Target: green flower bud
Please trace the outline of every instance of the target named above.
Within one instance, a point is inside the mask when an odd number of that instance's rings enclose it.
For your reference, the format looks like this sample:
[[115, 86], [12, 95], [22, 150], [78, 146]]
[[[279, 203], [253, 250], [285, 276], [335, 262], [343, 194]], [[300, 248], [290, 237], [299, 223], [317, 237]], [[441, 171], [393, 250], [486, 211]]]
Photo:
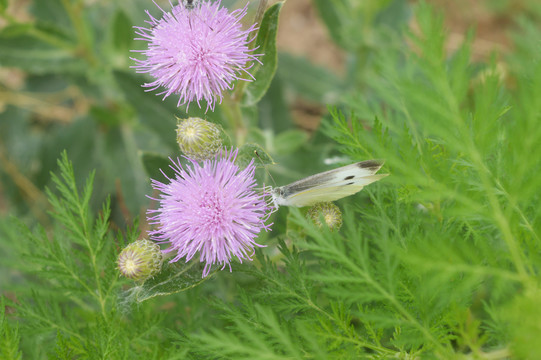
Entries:
[[197, 161], [201, 161], [209, 159], [213, 159], [218, 152], [222, 147], [221, 133], [217, 125], [199, 118], [190, 118], [186, 119], [178, 119], [177, 130], [177, 142], [179, 145], [181, 151], [188, 157]]
[[322, 218], [331, 231], [339, 230], [342, 224], [342, 215], [340, 209], [336, 205], [331, 202], [327, 202], [323, 203], [318, 203], [311, 207], [308, 211], [308, 216], [318, 227], [322, 226], [321, 218]]
[[145, 280], [157, 274], [161, 269], [164, 257], [158, 245], [151, 241], [143, 239], [133, 242], [123, 249], [118, 258], [118, 266], [120, 273], [124, 276], [133, 280]]

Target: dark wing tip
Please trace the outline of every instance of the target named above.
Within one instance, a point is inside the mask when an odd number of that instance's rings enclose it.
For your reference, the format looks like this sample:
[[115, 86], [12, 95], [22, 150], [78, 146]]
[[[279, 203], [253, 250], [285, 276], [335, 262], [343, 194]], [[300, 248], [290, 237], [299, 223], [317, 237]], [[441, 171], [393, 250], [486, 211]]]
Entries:
[[380, 160], [366, 160], [368, 161], [364, 161], [357, 163], [357, 167], [358, 166], [363, 169], [368, 169], [375, 172], [380, 169], [383, 165], [384, 162]]

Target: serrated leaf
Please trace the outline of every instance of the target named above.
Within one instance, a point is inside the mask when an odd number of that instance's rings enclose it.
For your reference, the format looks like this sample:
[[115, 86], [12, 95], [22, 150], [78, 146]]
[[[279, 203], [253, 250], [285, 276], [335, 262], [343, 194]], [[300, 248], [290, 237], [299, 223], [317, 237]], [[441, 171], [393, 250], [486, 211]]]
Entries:
[[278, 26], [278, 22], [280, 11], [283, 5], [283, 1], [275, 4], [268, 8], [263, 16], [256, 40], [256, 52], [263, 55], [259, 59], [263, 64], [255, 63], [251, 74], [256, 78], [245, 86], [242, 101], [242, 106], [250, 106], [256, 104], [264, 96], [270, 85], [276, 71], [278, 63], [276, 45], [276, 38]]
[[188, 290], [211, 278], [213, 274], [219, 270], [220, 266], [214, 266], [206, 277], [202, 278], [203, 265], [195, 260], [188, 264], [182, 263], [165, 263], [161, 272], [141, 285], [130, 289], [127, 297], [140, 303], [157, 296], [165, 296]]
[[275, 138], [274, 145], [274, 149], [276, 153], [281, 155], [288, 154], [292, 153], [305, 143], [308, 139], [308, 135], [306, 132], [299, 130], [288, 130], [278, 134]]
[[166, 174], [169, 178], [174, 178], [174, 172], [170, 167], [172, 164], [168, 157], [161, 154], [141, 151], [140, 156], [145, 171], [151, 179], [164, 179], [162, 172]]
[[250, 143], [251, 144], [246, 144], [241, 147], [238, 152], [237, 158], [235, 162], [239, 167], [244, 168], [254, 159], [254, 165], [257, 167], [263, 167], [267, 165], [274, 164], [274, 162], [270, 155], [259, 145]]

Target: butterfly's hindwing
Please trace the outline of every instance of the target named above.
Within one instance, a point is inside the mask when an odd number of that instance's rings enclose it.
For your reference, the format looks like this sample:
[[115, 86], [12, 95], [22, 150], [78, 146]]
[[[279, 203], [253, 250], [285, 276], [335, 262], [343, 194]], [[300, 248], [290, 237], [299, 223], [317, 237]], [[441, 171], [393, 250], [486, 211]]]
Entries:
[[337, 200], [342, 198], [348, 196], [352, 195], [362, 190], [363, 186], [357, 186], [352, 185], [348, 186], [340, 186], [324, 188], [329, 191], [324, 192], [324, 193], [317, 189], [309, 189], [299, 193], [294, 194], [286, 200], [293, 206], [301, 207], [313, 205], [320, 202], [329, 202]]

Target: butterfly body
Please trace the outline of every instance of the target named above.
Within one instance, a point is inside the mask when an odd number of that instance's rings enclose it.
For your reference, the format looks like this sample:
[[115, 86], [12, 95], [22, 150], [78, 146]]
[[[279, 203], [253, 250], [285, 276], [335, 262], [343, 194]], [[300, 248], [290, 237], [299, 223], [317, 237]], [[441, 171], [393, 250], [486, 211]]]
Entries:
[[199, 0], [182, 0], [182, 2], [185, 8], [189, 10], [192, 10], [195, 6], [198, 1]]
[[334, 201], [361, 191], [363, 187], [388, 175], [389, 174], [375, 174], [382, 167], [383, 162], [376, 160], [367, 160], [328, 171], [313, 175], [284, 186], [272, 189], [271, 195], [275, 206], [293, 206], [300, 207], [312, 205], [319, 202], [325, 202]]

